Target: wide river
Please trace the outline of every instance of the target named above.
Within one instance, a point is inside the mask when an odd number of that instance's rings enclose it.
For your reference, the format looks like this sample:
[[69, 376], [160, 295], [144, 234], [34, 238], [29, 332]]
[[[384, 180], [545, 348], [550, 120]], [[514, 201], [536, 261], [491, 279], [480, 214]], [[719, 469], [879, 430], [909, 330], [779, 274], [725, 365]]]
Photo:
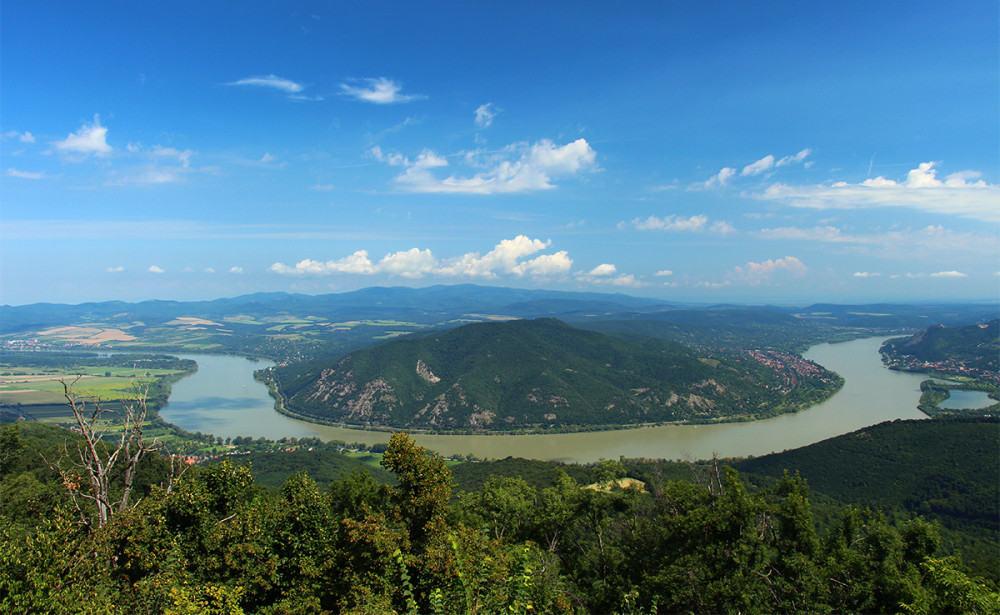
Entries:
[[[878, 351], [885, 338], [877, 337], [836, 344], [818, 344], [803, 355], [844, 377], [846, 385], [828, 401], [801, 412], [756, 422], [651, 427], [610, 431], [544, 435], [492, 436], [436, 435], [414, 434], [416, 442], [444, 455], [471, 453], [481, 458], [518, 457], [588, 463], [603, 458], [705, 459], [715, 454], [721, 457], [757, 456], [802, 446], [888, 420], [927, 418], [916, 407], [920, 396], [919, 385], [926, 376], [890, 371], [882, 365]], [[389, 433], [324, 426], [296, 420], [277, 413], [265, 386], [253, 379], [253, 371], [269, 366], [270, 362], [253, 362], [240, 357], [209, 355], [186, 355], [198, 363], [199, 371], [175, 384], [167, 406], [160, 413], [164, 419], [190, 431], [199, 431], [225, 437], [250, 436], [254, 438], [308, 437], [371, 444], [388, 441]]]

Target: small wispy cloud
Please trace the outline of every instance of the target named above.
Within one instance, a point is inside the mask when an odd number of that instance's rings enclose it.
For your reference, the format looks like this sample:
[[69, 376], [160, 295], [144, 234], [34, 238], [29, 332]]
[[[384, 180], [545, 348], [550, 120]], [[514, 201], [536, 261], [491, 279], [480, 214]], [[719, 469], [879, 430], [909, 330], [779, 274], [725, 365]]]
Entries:
[[105, 185], [112, 186], [145, 185], [151, 185], [179, 183], [184, 181], [184, 169], [180, 167], [149, 165], [144, 165], [111, 173], [109, 178]]
[[477, 127], [484, 128], [489, 127], [492, 123], [498, 112], [493, 109], [492, 103], [486, 103], [479, 106], [475, 111], [475, 123]]
[[730, 223], [723, 221], [717, 221], [710, 224], [707, 215], [693, 215], [688, 218], [671, 215], [663, 217], [650, 216], [646, 219], [636, 218], [630, 223], [620, 222], [619, 228], [631, 226], [639, 230], [648, 230], [674, 232], [710, 232], [720, 234], [733, 233], [736, 229]]
[[775, 183], [762, 192], [750, 196], [762, 200], [778, 202], [792, 207], [815, 209], [865, 209], [875, 207], [904, 207], [941, 214], [947, 214], [989, 222], [1000, 222], [1000, 186], [982, 181], [978, 171], [962, 171], [948, 175], [943, 181], [936, 176], [936, 162], [924, 162], [908, 172], [905, 180], [899, 181], [881, 176], [865, 180], [859, 183], [837, 182], [830, 185], [815, 185], [797, 186]]
[[936, 278], [964, 278], [969, 276], [964, 273], [957, 271], [953, 270], [951, 271], [943, 271], [929, 274], [929, 277]]
[[29, 179], [36, 180], [43, 179], [47, 176], [42, 172], [31, 172], [23, 171], [13, 168], [8, 168], [5, 174], [9, 177], [12, 177], [24, 179]]
[[753, 176], [758, 175], [771, 169], [775, 163], [775, 159], [773, 155], [768, 155], [763, 158], [744, 167], [740, 175], [743, 176]]
[[165, 270], [155, 265], [153, 265], [148, 268], [148, 272], [156, 274], [161, 274], [165, 273]]
[[708, 189], [716, 187], [723, 187], [727, 185], [731, 179], [737, 175], [736, 169], [729, 167], [724, 167], [715, 175], [708, 180], [692, 185], [692, 189]]
[[32, 133], [27, 131], [22, 133], [15, 131], [9, 131], [2, 134], [3, 138], [16, 138], [22, 143], [35, 143], [36, 139]]
[[271, 74], [272, 75], [250, 77], [227, 83], [224, 85], [231, 86], [238, 86], [259, 87], [275, 89], [292, 94], [303, 91], [303, 86], [294, 81]]
[[195, 153], [191, 150], [178, 150], [172, 147], [164, 147], [157, 144], [149, 153], [155, 158], [165, 158], [176, 159], [183, 167], [187, 168], [190, 163], [190, 159]]
[[340, 85], [342, 93], [358, 100], [379, 104], [386, 104], [401, 103], [426, 98], [424, 95], [401, 94], [402, 85], [393, 80], [383, 77], [379, 78], [371, 78], [360, 80], [368, 86], [358, 86], [345, 83]]
[[[693, 190], [726, 187], [735, 177], [750, 177], [771, 173], [774, 169], [796, 163], [801, 163], [812, 153], [811, 149], [806, 148], [793, 155], [789, 155], [778, 159], [773, 155], [769, 154], [745, 166], [738, 172], [736, 168], [730, 167], [724, 167], [716, 175], [705, 181], [693, 184], [689, 187]], [[806, 163], [807, 168], [811, 163]]]
[[937, 260], [959, 253], [990, 259], [1000, 251], [1000, 239], [995, 232], [959, 232], [937, 225], [914, 229], [908, 228], [896, 228], [885, 231], [879, 230], [868, 232], [844, 232], [839, 228], [828, 226], [799, 228], [795, 227], [766, 228], [752, 234], [761, 239], [818, 243], [832, 243], [849, 245], [856, 251], [895, 259], [910, 260], [915, 253], [927, 258]]

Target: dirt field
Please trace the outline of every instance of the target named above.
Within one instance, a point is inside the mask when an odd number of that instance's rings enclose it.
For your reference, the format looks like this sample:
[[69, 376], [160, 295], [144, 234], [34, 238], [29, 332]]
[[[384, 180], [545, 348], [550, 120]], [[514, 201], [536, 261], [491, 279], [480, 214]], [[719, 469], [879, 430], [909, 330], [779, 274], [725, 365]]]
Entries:
[[49, 336], [58, 338], [64, 341], [86, 344], [98, 344], [111, 341], [131, 341], [137, 338], [119, 329], [69, 326], [50, 329], [39, 332], [38, 336]]
[[219, 327], [223, 326], [222, 324], [208, 320], [191, 317], [179, 317], [164, 324], [169, 325], [184, 325], [219, 326]]

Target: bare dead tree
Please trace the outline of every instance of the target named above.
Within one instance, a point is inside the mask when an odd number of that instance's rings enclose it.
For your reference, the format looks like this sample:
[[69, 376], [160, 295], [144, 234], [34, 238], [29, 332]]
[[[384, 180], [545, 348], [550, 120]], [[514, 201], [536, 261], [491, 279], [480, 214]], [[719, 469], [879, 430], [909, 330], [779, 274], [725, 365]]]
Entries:
[[[120, 410], [111, 410], [99, 399], [89, 399], [77, 395], [73, 389], [81, 375], [71, 382], [61, 379], [67, 403], [71, 410], [84, 442], [78, 444], [75, 460], [67, 451], [66, 458], [72, 467], [67, 469], [62, 463], [53, 466], [60, 472], [64, 485], [69, 491], [82, 523], [92, 530], [105, 526], [114, 515], [130, 507], [135, 477], [140, 460], [147, 454], [157, 449], [157, 442], [146, 442], [143, 432], [147, 411], [148, 384], [134, 382], [131, 394], [120, 402]], [[87, 512], [84, 505], [87, 500], [96, 506], [96, 513]], [[121, 491], [114, 490], [116, 479], [121, 476]], [[113, 425], [119, 430], [115, 435]], [[83, 481], [89, 489], [84, 489]]]
[[692, 473], [692, 478], [694, 483], [707, 488], [714, 495], [719, 495], [723, 493], [724, 489], [722, 477], [722, 472], [717, 453], [713, 452], [712, 458], [707, 462], [700, 463], [691, 459], [690, 455], [685, 455], [684, 460], [689, 467]]

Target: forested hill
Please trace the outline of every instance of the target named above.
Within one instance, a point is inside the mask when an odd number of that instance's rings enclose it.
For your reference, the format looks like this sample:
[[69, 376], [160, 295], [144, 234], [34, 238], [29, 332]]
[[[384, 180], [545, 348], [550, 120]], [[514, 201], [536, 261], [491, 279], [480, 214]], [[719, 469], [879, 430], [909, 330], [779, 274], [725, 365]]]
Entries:
[[883, 352], [895, 359], [910, 357], [920, 361], [931, 363], [950, 361], [963, 364], [975, 369], [998, 371], [1000, 356], [1000, 320], [995, 319], [987, 323], [956, 327], [948, 327], [940, 325], [930, 327], [910, 337], [891, 340], [883, 346]]
[[678, 343], [653, 339], [625, 339], [579, 329], [553, 319], [472, 324], [429, 336], [398, 340], [350, 354], [339, 361], [303, 367], [293, 365], [275, 370], [287, 409], [306, 418], [360, 425], [378, 425], [402, 428], [507, 430], [544, 427], [605, 426], [668, 421], [707, 421], [720, 419], [759, 418], [790, 409], [818, 390], [836, 390], [837, 378], [815, 366], [807, 373], [790, 376], [741, 353], [702, 356]]
[[169, 460], [153, 453], [140, 461], [133, 490], [103, 523], [89, 495], [119, 496], [124, 485], [119, 475], [104, 489], [89, 485], [79, 472], [104, 457], [101, 445], [89, 456], [74, 449], [79, 437], [12, 424], [0, 428], [0, 613], [181, 613], [358, 615], [364, 613], [553, 613], [576, 615], [591, 613], [993, 613], [999, 605], [994, 576], [976, 577], [957, 560], [940, 554], [937, 528], [922, 519], [903, 520], [851, 507], [834, 511], [830, 521], [817, 528], [806, 484], [794, 477], [782, 477], [761, 490], [741, 481], [736, 473], [713, 465], [699, 482], [674, 481], [652, 472], [642, 482], [622, 480], [633, 464], [606, 460], [591, 470], [596, 483], [581, 483], [559, 467], [537, 488], [519, 476], [492, 476], [477, 491], [452, 495], [452, 476], [444, 460], [428, 453], [403, 433], [393, 434], [380, 463], [397, 480], [386, 486], [363, 474], [345, 475], [322, 490], [307, 474], [295, 473], [276, 492], [260, 488], [247, 468], [225, 463], [176, 475]]
[[1000, 422], [996, 418], [982, 417], [965, 419], [896, 421], [879, 424], [793, 450], [734, 462], [734, 467], [744, 474], [780, 477], [787, 471], [802, 476], [813, 490], [841, 502], [890, 511], [896, 510], [921, 515], [941, 523], [950, 547], [964, 552], [966, 563], [987, 574], [995, 574], [1000, 555]]

